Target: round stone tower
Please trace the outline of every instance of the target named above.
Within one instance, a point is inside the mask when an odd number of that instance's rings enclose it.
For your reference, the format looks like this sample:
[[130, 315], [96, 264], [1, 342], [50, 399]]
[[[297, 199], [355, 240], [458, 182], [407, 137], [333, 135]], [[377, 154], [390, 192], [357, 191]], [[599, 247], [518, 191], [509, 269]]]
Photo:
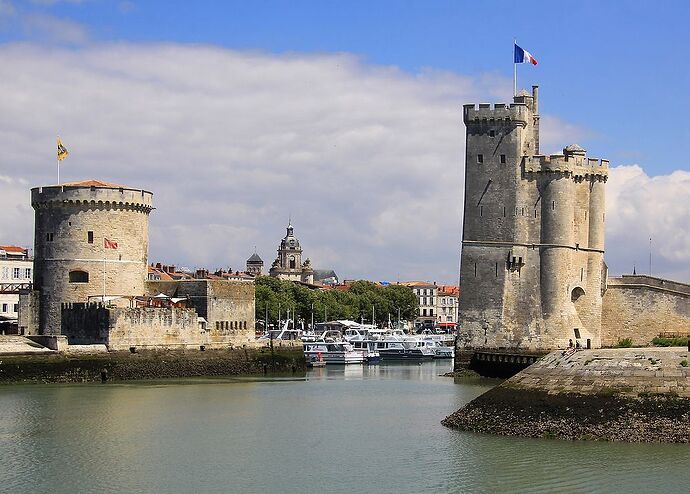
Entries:
[[90, 297], [131, 296], [144, 296], [147, 273], [148, 229], [149, 214], [152, 209], [152, 193], [144, 190], [92, 180], [31, 189], [32, 205], [35, 210], [34, 290], [40, 292], [39, 329], [40, 334], [61, 334], [61, 308], [63, 303], [87, 303]]

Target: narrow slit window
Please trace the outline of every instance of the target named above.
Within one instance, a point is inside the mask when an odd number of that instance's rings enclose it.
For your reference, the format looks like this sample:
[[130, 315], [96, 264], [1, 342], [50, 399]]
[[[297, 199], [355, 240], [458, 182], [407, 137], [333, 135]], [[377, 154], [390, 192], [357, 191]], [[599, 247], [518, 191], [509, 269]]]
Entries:
[[478, 154], [477, 157], [477, 163], [481, 164], [482, 162], [483, 164], [483, 154]]
[[552, 201], [552, 210], [555, 210], [555, 201]]
[[584, 268], [581, 268], [580, 278], [582, 282], [584, 278]]
[[506, 208], [504, 205], [503, 210], [503, 217], [506, 217]]
[[87, 240], [89, 244], [93, 244], [94, 242], [94, 232], [92, 231], [88, 231], [87, 234]]
[[537, 218], [537, 211], [538, 210], [534, 209], [534, 218]]
[[483, 216], [483, 206], [480, 206], [480, 217]]
[[477, 274], [477, 266], [475, 262], [474, 264], [474, 275], [476, 278]]
[[498, 263], [495, 263], [495, 274], [497, 278], [498, 276]]
[[500, 162], [501, 164], [505, 164], [506, 162], [506, 156], [505, 154], [501, 154], [500, 157]]

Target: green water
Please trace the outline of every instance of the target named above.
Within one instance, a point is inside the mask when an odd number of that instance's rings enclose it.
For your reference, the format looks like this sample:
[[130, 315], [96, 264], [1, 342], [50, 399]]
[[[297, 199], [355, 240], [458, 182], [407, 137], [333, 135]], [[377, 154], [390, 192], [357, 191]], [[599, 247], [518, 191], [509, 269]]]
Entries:
[[306, 379], [187, 380], [170, 382], [94, 385], [0, 386], [0, 492], [16, 493], [149, 492], [182, 493], [224, 492], [279, 493], [461, 492], [465, 493], [562, 492], [582, 493], [687, 492], [690, 488], [690, 446], [589, 443], [491, 437], [448, 430], [439, 424], [441, 419], [495, 384], [490, 381], [475, 381], [459, 384], [438, 375], [450, 370], [451, 362], [431, 362], [420, 365], [409, 364], [323, 368], [310, 371]]

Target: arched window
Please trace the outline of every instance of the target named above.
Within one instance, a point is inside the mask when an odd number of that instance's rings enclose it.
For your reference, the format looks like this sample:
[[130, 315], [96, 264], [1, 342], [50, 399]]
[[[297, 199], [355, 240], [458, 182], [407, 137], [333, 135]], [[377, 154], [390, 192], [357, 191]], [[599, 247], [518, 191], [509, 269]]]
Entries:
[[296, 261], [294, 256], [290, 256], [289, 261], [289, 268], [291, 269], [295, 269], [296, 267]]
[[571, 295], [571, 300], [572, 302], [576, 302], [581, 296], [585, 294], [584, 290], [580, 287], [576, 287], [572, 290]]
[[69, 271], [69, 283], [89, 283], [89, 273], [85, 271], [79, 270]]

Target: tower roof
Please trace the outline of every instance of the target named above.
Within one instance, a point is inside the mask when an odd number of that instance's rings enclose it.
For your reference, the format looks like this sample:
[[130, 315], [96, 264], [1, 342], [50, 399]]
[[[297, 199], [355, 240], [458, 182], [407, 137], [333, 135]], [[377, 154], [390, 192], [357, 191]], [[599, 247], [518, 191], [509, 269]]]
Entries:
[[586, 154], [586, 150], [579, 145], [577, 144], [572, 144], [564, 148], [564, 154], [577, 155], [584, 155]]
[[256, 253], [255, 253], [246, 261], [249, 262], [263, 262], [263, 261], [260, 256]]
[[88, 179], [88, 180], [69, 182], [63, 183], [59, 185], [65, 186], [84, 187], [95, 187], [118, 188], [129, 188], [129, 187], [122, 185], [107, 182], [93, 179]]

